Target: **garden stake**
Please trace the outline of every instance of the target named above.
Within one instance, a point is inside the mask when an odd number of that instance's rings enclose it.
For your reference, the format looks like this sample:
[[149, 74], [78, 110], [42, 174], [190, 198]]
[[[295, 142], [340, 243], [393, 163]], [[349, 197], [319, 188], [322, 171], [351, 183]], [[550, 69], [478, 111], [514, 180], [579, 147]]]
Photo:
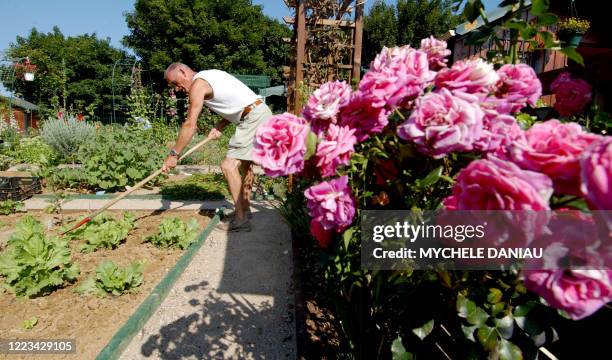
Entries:
[[[119, 195], [114, 199], [110, 201], [110, 202], [83, 219], [71, 228], [61, 233], [62, 236], [69, 232], [70, 232], [89, 222], [98, 215], [136, 190], [140, 188], [163, 172], [161, 168], [156, 171], [138, 183], [128, 190]], [[208, 137], [195, 145], [187, 151], [179, 158], [177, 162], [183, 159], [210, 141], [212, 138]]]

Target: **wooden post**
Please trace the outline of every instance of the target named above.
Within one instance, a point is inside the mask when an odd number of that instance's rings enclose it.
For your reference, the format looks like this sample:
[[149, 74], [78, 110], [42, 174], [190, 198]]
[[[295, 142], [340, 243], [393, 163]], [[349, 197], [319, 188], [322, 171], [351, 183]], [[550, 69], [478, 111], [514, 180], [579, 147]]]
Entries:
[[296, 41], [295, 80], [294, 87], [294, 109], [292, 109], [294, 114], [299, 114], [302, 106], [300, 96], [299, 88], [304, 79], [304, 70], [303, 65], [305, 56], [306, 36], [306, 13], [305, 0], [297, 0], [296, 15], [296, 34], [297, 32]]
[[355, 19], [354, 38], [353, 61], [353, 66], [351, 80], [357, 82], [360, 80], [361, 62], [362, 43], [363, 33], [363, 19], [364, 5], [365, 1], [357, 0], [357, 3], [355, 11]]

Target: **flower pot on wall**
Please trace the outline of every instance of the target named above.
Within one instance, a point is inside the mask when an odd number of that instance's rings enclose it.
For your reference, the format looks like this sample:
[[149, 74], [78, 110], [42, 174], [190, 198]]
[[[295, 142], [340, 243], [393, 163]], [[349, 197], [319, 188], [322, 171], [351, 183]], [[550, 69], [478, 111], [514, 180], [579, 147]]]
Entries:
[[566, 46], [576, 48], [580, 43], [582, 39], [583, 35], [582, 33], [568, 32], [559, 32], [558, 35], [559, 40]]

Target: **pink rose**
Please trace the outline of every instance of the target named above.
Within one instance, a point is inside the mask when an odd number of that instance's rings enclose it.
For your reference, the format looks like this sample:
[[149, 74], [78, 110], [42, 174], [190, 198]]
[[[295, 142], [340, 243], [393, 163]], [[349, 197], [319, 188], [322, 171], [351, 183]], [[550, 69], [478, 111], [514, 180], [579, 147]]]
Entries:
[[435, 70], [439, 70], [447, 66], [447, 57], [451, 55], [451, 51], [447, 49], [447, 44], [445, 41], [439, 40], [431, 36], [429, 38], [425, 38], [421, 40], [420, 46], [420, 50], [425, 52], [427, 55], [430, 69]]
[[371, 62], [369, 71], [365, 74], [359, 85], [359, 89], [365, 97], [369, 99], [374, 107], [385, 107], [389, 110], [393, 110], [397, 106], [405, 106], [421, 94], [426, 85], [433, 79], [435, 73], [430, 71], [426, 52], [413, 49], [408, 46], [403, 47], [383, 48], [382, 52]]
[[552, 270], [529, 270], [525, 271], [525, 284], [526, 288], [536, 293], [544, 298], [551, 306], [566, 311], [572, 319], [577, 320], [584, 318], [592, 314], [612, 300], [612, 271], [606, 270], [590, 270], [568, 269], [559, 268]]
[[473, 143], [481, 137], [484, 113], [476, 103], [471, 103], [453, 95], [446, 89], [442, 89], [437, 93], [429, 93], [418, 99], [415, 108], [406, 122], [398, 127], [398, 137], [415, 142], [422, 153], [430, 155], [436, 158], [440, 158], [454, 151], [469, 151], [473, 149]]
[[361, 142], [367, 139], [372, 134], [381, 132], [388, 123], [389, 111], [384, 108], [377, 107], [373, 107], [371, 101], [365, 97], [359, 92], [354, 92], [351, 99], [347, 105], [341, 109], [339, 123], [343, 126], [348, 126], [355, 129], [355, 134], [357, 141]]
[[340, 108], [349, 102], [351, 95], [351, 87], [345, 82], [336, 81], [323, 84], [309, 97], [308, 102], [303, 111], [303, 115], [307, 120], [311, 122], [311, 130], [317, 134], [325, 130], [330, 123], [337, 123], [336, 117]]
[[515, 140], [522, 136], [523, 132], [515, 118], [509, 115], [499, 114], [495, 112], [489, 113], [486, 112], [483, 120], [483, 129], [482, 136], [476, 141], [474, 145], [477, 150], [488, 153], [495, 154], [502, 156], [505, 152], [507, 147]]
[[500, 78], [494, 96], [489, 97], [486, 102], [493, 104], [499, 113], [505, 114], [519, 112], [527, 103], [534, 108], [542, 93], [542, 88], [541, 83], [534, 70], [530, 66], [523, 64], [511, 65], [513, 64], [505, 64], [497, 72]]
[[348, 176], [345, 175], [339, 178], [328, 181], [322, 182], [307, 189], [304, 194], [307, 199], [307, 206], [312, 220], [318, 223], [326, 230], [334, 229], [339, 233], [352, 223], [355, 213], [354, 201], [352, 197], [352, 193], [348, 183]]
[[320, 222], [311, 219], [310, 227], [310, 231], [313, 236], [318, 242], [320, 247], [327, 248], [331, 242], [331, 230], [324, 229]]
[[590, 102], [592, 98], [592, 88], [587, 82], [581, 79], [573, 79], [569, 73], [563, 72], [553, 81], [550, 87], [551, 92], [555, 95], [555, 101], [554, 108], [561, 116], [568, 116], [582, 111], [586, 104]]
[[486, 62], [481, 59], [475, 60], [464, 60], [455, 62], [451, 68], [446, 68], [439, 71], [435, 79], [435, 84], [437, 88], [445, 88], [453, 92], [461, 92], [471, 94], [479, 94], [486, 95], [497, 82], [500, 78], [495, 71], [492, 64]]
[[305, 120], [297, 117], [289, 113], [283, 113], [285, 114], [272, 116], [262, 125], [257, 129], [253, 153], [253, 161], [261, 166], [268, 176], [274, 177], [296, 173], [300, 171], [304, 168], [304, 158], [306, 150], [306, 138], [309, 130]]
[[587, 149], [581, 157], [580, 163], [581, 171], [581, 192], [585, 197], [591, 209], [596, 210], [612, 210], [612, 137], [604, 137]]
[[523, 136], [514, 141], [509, 148], [509, 159], [524, 169], [541, 172], [553, 179], [555, 191], [562, 194], [580, 195], [580, 171], [579, 158], [588, 147], [600, 138], [598, 135], [587, 133], [576, 123], [562, 123], [554, 119], [541, 123], [537, 123], [525, 132]]
[[454, 210], [530, 210], [537, 211], [549, 209], [548, 201], [552, 193], [552, 181], [545, 174], [523, 170], [514, 164], [497, 158], [492, 157], [488, 159], [482, 159], [473, 161], [459, 172], [452, 190], [452, 195], [443, 200], [445, 207]]
[[332, 123], [325, 134], [320, 135], [320, 140], [316, 150], [317, 166], [320, 168], [322, 176], [326, 177], [334, 175], [339, 165], [348, 165], [351, 155], [354, 151], [354, 145], [357, 141], [354, 135], [355, 131], [347, 126], [338, 126]]

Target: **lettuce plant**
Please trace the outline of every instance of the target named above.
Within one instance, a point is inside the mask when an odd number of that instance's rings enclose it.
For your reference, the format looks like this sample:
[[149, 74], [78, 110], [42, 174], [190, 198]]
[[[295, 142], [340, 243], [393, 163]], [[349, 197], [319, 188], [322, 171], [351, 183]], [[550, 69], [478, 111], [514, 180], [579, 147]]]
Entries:
[[123, 214], [123, 218], [119, 220], [108, 214], [102, 214], [68, 236], [73, 239], [84, 239], [86, 243], [81, 246], [79, 250], [86, 253], [95, 251], [101, 248], [114, 249], [126, 238], [129, 232], [134, 226], [135, 216], [131, 213], [127, 212]]
[[153, 244], [158, 247], [169, 248], [169, 247], [185, 249], [195, 240], [199, 230], [199, 225], [196, 219], [190, 219], [186, 224], [179, 218], [175, 217], [171, 218], [162, 219], [158, 233], [146, 237], [145, 241], [151, 242]]
[[48, 293], [57, 288], [62, 286], [67, 282], [73, 282], [79, 274], [79, 265], [71, 263], [71, 253], [68, 241], [55, 236], [49, 237], [45, 236], [42, 224], [31, 216], [27, 216], [16, 224], [16, 229], [9, 239], [7, 249], [0, 256], [0, 275], [4, 277], [4, 282], [1, 286], [20, 296], [34, 297]]
[[143, 276], [144, 262], [140, 261], [136, 261], [122, 269], [111, 261], [103, 261], [96, 269], [96, 276], [90, 278], [77, 288], [76, 292], [82, 294], [93, 294], [100, 297], [104, 297], [108, 294], [118, 296], [128, 292], [135, 292], [143, 281]]

